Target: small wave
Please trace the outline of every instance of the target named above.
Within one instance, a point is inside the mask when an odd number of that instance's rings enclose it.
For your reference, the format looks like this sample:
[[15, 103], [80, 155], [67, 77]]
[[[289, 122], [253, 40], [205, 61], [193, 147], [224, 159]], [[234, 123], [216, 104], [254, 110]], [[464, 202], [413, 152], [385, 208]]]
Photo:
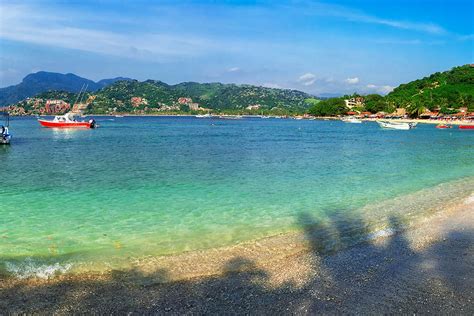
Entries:
[[464, 204], [474, 204], [474, 193], [472, 193], [469, 197], [465, 199]]
[[48, 279], [55, 276], [59, 274], [65, 273], [72, 268], [72, 264], [64, 264], [62, 265], [58, 263], [50, 264], [44, 264], [36, 262], [32, 258], [28, 258], [21, 262], [5, 262], [6, 271], [12, 275], [17, 278], [24, 279], [34, 277], [44, 279]]

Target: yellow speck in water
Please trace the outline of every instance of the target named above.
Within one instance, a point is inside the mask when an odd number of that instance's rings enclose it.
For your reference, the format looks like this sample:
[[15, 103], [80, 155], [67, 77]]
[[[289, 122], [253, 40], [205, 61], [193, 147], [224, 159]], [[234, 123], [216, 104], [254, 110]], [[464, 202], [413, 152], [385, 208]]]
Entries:
[[121, 249], [122, 247], [121, 243], [117, 241], [115, 242], [114, 243], [114, 248], [117, 249]]
[[58, 252], [57, 246], [56, 244], [52, 244], [48, 249], [49, 251], [52, 255], [56, 255]]

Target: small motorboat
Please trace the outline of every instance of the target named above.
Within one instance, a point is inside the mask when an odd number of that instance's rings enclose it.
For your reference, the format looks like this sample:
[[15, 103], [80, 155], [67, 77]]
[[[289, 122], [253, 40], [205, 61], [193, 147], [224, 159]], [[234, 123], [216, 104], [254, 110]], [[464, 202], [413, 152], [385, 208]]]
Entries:
[[77, 121], [75, 117], [77, 114], [70, 112], [60, 116], [55, 116], [53, 120], [38, 119], [38, 121], [43, 127], [52, 128], [95, 128], [98, 126], [93, 118], [88, 121]]
[[471, 130], [472, 128], [474, 131], [474, 124], [472, 125], [459, 125], [459, 129]]
[[358, 124], [362, 123], [362, 120], [352, 117], [344, 117], [346, 118], [342, 118], [342, 121], [347, 123]]
[[412, 123], [398, 122], [378, 121], [376, 122], [380, 125], [379, 126], [385, 129], [407, 130], [408, 130], [412, 129], [416, 127], [417, 123]]
[[9, 113], [7, 112], [0, 112], [0, 119], [1, 117], [3, 122], [4, 123], [0, 124], [0, 145], [9, 145], [11, 140], [12, 136], [9, 132]]
[[445, 124], [439, 124], [435, 127], [438, 129], [451, 129], [452, 127], [451, 125]]

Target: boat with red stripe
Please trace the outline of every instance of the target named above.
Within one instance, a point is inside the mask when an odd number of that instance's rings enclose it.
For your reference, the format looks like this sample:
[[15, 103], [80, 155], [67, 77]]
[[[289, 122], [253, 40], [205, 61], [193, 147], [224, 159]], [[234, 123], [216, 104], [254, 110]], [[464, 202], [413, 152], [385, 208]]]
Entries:
[[474, 124], [472, 125], [459, 125], [459, 129], [472, 130], [474, 130]]
[[38, 122], [44, 127], [49, 128], [95, 128], [98, 126], [93, 118], [88, 121], [80, 121], [76, 120], [76, 114], [71, 112], [64, 115], [55, 116], [53, 120], [39, 119], [38, 118]]

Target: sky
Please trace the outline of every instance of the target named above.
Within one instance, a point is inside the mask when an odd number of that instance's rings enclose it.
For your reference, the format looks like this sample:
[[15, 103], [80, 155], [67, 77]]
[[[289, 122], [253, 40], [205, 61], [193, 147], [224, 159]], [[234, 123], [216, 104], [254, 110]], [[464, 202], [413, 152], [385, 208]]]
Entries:
[[64, 73], [72, 73], [94, 80], [122, 76], [141, 80], [154, 79], [173, 84], [185, 81], [251, 84], [270, 87], [295, 89], [318, 95], [353, 93], [387, 93], [400, 84], [460, 65], [474, 62], [474, 0], [415, 0], [257, 1], [172, 1], [52, 0], [20, 1], [0, 0], [0, 88], [19, 83], [26, 74], [43, 70]]

